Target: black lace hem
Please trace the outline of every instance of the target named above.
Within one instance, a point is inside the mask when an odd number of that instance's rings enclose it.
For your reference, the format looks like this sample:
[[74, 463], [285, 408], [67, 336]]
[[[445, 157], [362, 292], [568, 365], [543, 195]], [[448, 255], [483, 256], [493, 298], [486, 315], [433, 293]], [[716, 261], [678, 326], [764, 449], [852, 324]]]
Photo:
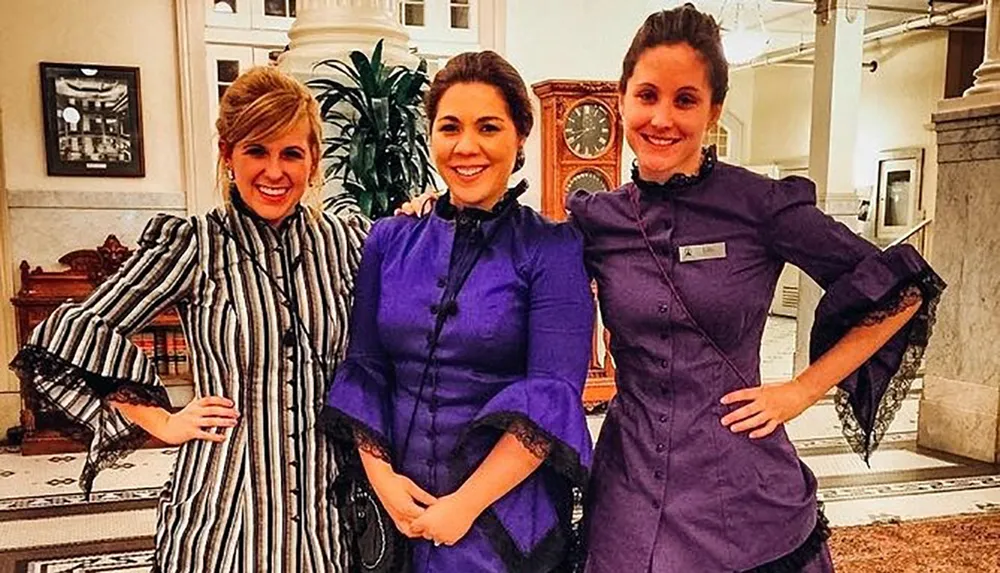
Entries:
[[[165, 388], [152, 386], [125, 379], [104, 377], [76, 366], [39, 346], [31, 345], [22, 348], [15, 357], [10, 366], [31, 392], [31, 397], [41, 405], [41, 409], [59, 418], [61, 422], [56, 429], [65, 436], [90, 447], [79, 481], [80, 486], [88, 500], [97, 474], [142, 446], [151, 436], [136, 424], [130, 423], [124, 431], [104, 437], [103, 432], [108, 422], [107, 417], [117, 415], [108, 402], [113, 401], [132, 404], [156, 406], [169, 410], [170, 404]], [[78, 417], [47, 394], [38, 390], [35, 384], [36, 380], [44, 380], [88, 395], [104, 404], [94, 420], [85, 420]], [[95, 432], [98, 432], [99, 440], [94, 442]]]
[[372, 428], [338, 409], [330, 406], [324, 406], [318, 420], [319, 427], [326, 433], [336, 440], [355, 446], [360, 450], [391, 464], [391, 448], [386, 437]]
[[[475, 422], [465, 433], [471, 433], [478, 428], [489, 427], [509, 432], [517, 438], [524, 447], [570, 481], [573, 486], [582, 488], [586, 485], [589, 472], [582, 464], [578, 453], [566, 444], [539, 426], [523, 413], [510, 411], [491, 414]], [[466, 443], [463, 438], [458, 443]]]
[[831, 533], [828, 520], [824, 514], [821, 502], [817, 508], [817, 519], [813, 530], [803, 543], [792, 552], [771, 562], [743, 572], [744, 573], [799, 573], [822, 553]]
[[875, 324], [906, 309], [916, 303], [916, 288], [923, 303], [906, 327], [908, 335], [899, 368], [890, 380], [884, 394], [876, 408], [871, 429], [866, 431], [855, 414], [850, 394], [838, 387], [834, 400], [836, 411], [843, 427], [843, 435], [853, 451], [863, 457], [866, 463], [880, 443], [900, 408], [919, 372], [927, 346], [933, 331], [938, 303], [945, 284], [932, 270], [927, 269], [911, 283], [893, 293], [877, 304], [873, 310], [855, 320], [855, 324]]

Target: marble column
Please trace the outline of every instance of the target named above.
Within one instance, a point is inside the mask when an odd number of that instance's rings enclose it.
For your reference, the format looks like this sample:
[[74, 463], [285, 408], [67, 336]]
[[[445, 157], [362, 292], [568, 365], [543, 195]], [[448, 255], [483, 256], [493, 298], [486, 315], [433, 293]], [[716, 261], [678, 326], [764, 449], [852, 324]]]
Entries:
[[300, 0], [297, 6], [297, 16], [289, 32], [289, 50], [279, 58], [279, 66], [302, 80], [317, 76], [312, 67], [318, 61], [332, 58], [347, 59], [351, 51], [359, 49], [370, 54], [379, 39], [384, 39], [383, 58], [387, 62], [412, 64], [417, 60], [408, 53], [409, 34], [399, 22], [395, 10], [396, 0]]
[[984, 61], [975, 72], [975, 84], [967, 90], [964, 95], [969, 96], [1000, 93], [1000, 0], [987, 0], [986, 15], [986, 32]]
[[941, 300], [933, 339], [927, 353], [926, 370], [918, 420], [918, 445], [990, 463], [1000, 463], [1000, 350], [997, 346], [1000, 334], [1000, 226], [1000, 134], [1000, 0], [989, 0], [987, 8], [987, 32], [984, 64], [977, 70], [975, 84], [963, 97], [941, 101], [933, 118], [937, 133], [938, 167], [936, 210], [931, 230], [934, 242], [933, 265], [949, 286]]
[[[816, 183], [818, 206], [836, 219], [854, 218], [857, 203], [854, 191], [854, 160], [858, 123], [858, 102], [860, 98], [865, 17], [865, 3], [842, 0], [817, 0], [816, 45], [813, 84], [809, 163], [809, 177]], [[800, 273], [796, 352], [794, 358], [794, 369], [797, 374], [808, 366], [810, 333], [815, 309], [821, 296], [821, 288], [804, 273]]]

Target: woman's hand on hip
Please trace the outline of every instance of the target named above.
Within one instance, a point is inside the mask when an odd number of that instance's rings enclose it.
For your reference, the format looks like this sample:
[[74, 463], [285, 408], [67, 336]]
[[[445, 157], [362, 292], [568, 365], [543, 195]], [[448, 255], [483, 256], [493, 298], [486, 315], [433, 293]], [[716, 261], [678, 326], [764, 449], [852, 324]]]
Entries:
[[172, 414], [168, 414], [161, 428], [156, 432], [149, 432], [159, 439], [171, 445], [179, 445], [195, 439], [221, 443], [226, 439], [226, 433], [219, 431], [212, 431], [218, 428], [222, 430], [236, 426], [240, 415], [236, 410], [232, 401], [227, 398], [216, 396], [211, 396], [192, 401], [180, 411]]
[[807, 388], [796, 380], [782, 383], [762, 385], [757, 387], [741, 389], [723, 396], [721, 403], [727, 405], [742, 402], [747, 403], [722, 417], [721, 423], [735, 433], [751, 430], [749, 437], [754, 439], [768, 436], [779, 426], [797, 417], [817, 400]]

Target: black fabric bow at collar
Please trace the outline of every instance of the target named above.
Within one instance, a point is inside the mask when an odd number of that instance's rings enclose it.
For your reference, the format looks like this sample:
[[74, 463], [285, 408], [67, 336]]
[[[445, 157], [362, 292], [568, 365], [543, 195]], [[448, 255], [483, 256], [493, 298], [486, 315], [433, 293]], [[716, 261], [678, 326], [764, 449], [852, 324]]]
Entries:
[[529, 183], [525, 180], [521, 180], [516, 186], [508, 190], [500, 200], [489, 210], [472, 207], [458, 208], [450, 201], [450, 192], [439, 198], [435, 206], [435, 213], [444, 220], [453, 220], [460, 226], [488, 221], [497, 218], [510, 205], [517, 202], [517, 198], [527, 190]]
[[711, 174], [717, 162], [716, 147], [713, 145], [702, 149], [702, 160], [698, 172], [692, 175], [677, 173], [672, 176], [664, 183], [658, 183], [645, 180], [640, 177], [637, 161], [633, 161], [632, 172], [632, 179], [635, 184], [643, 193], [658, 196], [668, 195], [701, 182]]

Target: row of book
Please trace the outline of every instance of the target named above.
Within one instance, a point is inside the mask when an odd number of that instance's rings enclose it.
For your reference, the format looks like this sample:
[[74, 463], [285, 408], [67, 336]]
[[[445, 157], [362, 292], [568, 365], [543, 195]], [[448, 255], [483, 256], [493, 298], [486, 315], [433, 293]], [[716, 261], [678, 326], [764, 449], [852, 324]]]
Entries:
[[184, 376], [190, 374], [190, 365], [185, 338], [182, 332], [178, 330], [167, 330], [158, 329], [137, 333], [130, 338], [154, 363], [157, 373], [163, 376]]

